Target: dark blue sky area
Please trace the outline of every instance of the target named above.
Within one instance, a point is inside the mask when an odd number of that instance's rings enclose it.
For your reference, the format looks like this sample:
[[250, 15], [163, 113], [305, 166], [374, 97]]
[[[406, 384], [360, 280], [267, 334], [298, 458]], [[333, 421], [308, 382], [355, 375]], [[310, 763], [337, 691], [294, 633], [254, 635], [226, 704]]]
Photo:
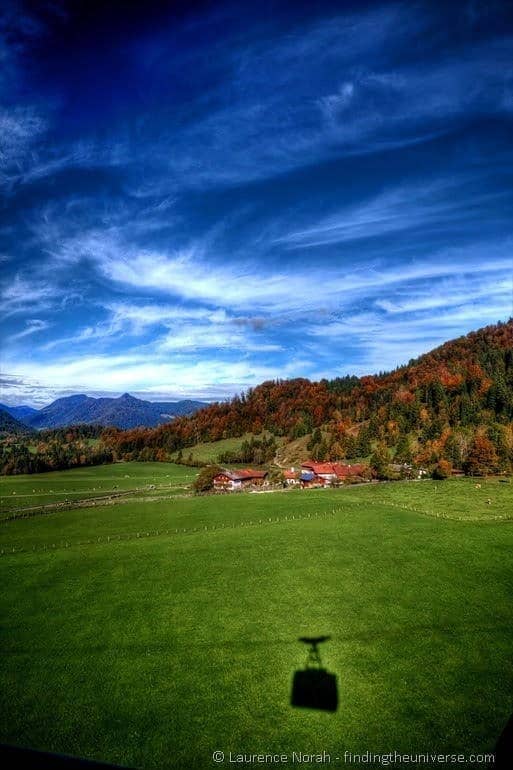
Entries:
[[452, 337], [513, 315], [513, 8], [511, 2], [294, 3], [9, 2], [0, 20], [0, 264], [2, 268], [3, 402], [41, 404], [66, 393], [138, 393], [153, 399], [186, 396], [223, 398], [268, 378], [303, 376], [317, 378], [390, 369]]

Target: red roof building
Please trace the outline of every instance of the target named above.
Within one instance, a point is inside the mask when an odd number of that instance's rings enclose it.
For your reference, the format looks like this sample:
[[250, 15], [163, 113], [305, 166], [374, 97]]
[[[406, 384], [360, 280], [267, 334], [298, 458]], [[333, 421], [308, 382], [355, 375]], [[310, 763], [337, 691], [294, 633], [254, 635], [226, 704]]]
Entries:
[[363, 464], [357, 464], [349, 465], [334, 463], [334, 467], [338, 478], [340, 479], [357, 476], [362, 476], [365, 472], [368, 467]]
[[362, 464], [356, 464], [352, 465], [348, 464], [332, 463], [321, 463], [312, 461], [308, 461], [302, 464], [302, 469], [313, 473], [317, 480], [327, 484], [335, 480], [343, 480], [347, 478], [363, 475], [367, 467]]
[[267, 471], [259, 471], [251, 469], [244, 469], [233, 471], [225, 469], [213, 478], [214, 489], [221, 490], [233, 490], [242, 489], [249, 486], [258, 485], [263, 485], [267, 476]]
[[318, 476], [331, 476], [335, 475], [334, 467], [334, 463], [321, 463], [312, 461], [308, 461], [302, 464], [302, 468], [306, 470], [310, 470]]

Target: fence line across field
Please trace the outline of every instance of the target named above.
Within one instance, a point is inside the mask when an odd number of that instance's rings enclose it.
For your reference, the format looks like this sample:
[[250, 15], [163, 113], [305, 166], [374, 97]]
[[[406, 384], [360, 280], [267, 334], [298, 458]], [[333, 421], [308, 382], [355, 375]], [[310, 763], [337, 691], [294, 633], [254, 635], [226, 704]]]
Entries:
[[[280, 523], [287, 523], [315, 518], [329, 518], [341, 513], [349, 513], [355, 507], [365, 507], [367, 503], [360, 501], [347, 501], [352, 503], [349, 507], [334, 508], [328, 511], [277, 517], [267, 517], [263, 519], [228, 523], [223, 523], [191, 528], [174, 528], [107, 535], [100, 536], [96, 538], [77, 541], [72, 543], [67, 541], [29, 548], [10, 546], [4, 546], [0, 551], [0, 557], [15, 554], [26, 554], [44, 552], [48, 550], [64, 550], [71, 547], [77, 547], [87, 545], [101, 545], [141, 538], [183, 535], [193, 535], [199, 533], [212, 533], [220, 530], [235, 529]], [[501, 514], [494, 516], [488, 516], [484, 519], [480, 517], [474, 517], [454, 516], [450, 514], [424, 510], [398, 503], [394, 503], [384, 500], [373, 500], [370, 504], [376, 504], [410, 511], [431, 517], [454, 521], [487, 523], [493, 521], [513, 522], [513, 514]]]

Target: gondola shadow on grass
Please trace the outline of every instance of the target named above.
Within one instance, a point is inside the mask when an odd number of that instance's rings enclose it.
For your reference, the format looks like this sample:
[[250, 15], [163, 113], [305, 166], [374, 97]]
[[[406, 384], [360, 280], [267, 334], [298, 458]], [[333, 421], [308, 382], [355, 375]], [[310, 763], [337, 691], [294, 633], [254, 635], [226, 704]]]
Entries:
[[300, 637], [298, 641], [302, 642], [308, 646], [307, 658], [305, 668], [294, 672], [290, 702], [292, 706], [334, 712], [338, 707], [338, 691], [336, 675], [328, 672], [322, 665], [318, 645], [329, 640], [330, 636], [320, 636], [318, 637]]

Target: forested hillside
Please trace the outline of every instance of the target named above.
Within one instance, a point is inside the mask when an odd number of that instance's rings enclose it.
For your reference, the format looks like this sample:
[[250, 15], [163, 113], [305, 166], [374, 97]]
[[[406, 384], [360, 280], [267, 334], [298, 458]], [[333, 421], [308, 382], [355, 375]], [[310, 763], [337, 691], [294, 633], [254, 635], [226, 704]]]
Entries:
[[37, 432], [22, 426], [26, 435], [12, 434], [4, 438], [0, 445], [0, 472], [7, 475], [26, 473], [35, 473], [108, 463], [114, 461], [113, 451], [100, 440], [101, 426], [80, 425], [75, 427]]
[[152, 430], [104, 431], [103, 440], [119, 457], [147, 460], [154, 459], [165, 460], [173, 452], [203, 441], [214, 441], [247, 433], [259, 434], [265, 431], [291, 439], [310, 434], [309, 449], [312, 458], [320, 460], [349, 459], [373, 455], [375, 465], [392, 460], [433, 466], [442, 462], [441, 473], [451, 466], [471, 473], [510, 468], [513, 458], [513, 318], [507, 322], [487, 327], [450, 342], [389, 373], [359, 378], [347, 377], [311, 382], [306, 379], [280, 380], [265, 382], [228, 402], [214, 404], [192, 415]]

